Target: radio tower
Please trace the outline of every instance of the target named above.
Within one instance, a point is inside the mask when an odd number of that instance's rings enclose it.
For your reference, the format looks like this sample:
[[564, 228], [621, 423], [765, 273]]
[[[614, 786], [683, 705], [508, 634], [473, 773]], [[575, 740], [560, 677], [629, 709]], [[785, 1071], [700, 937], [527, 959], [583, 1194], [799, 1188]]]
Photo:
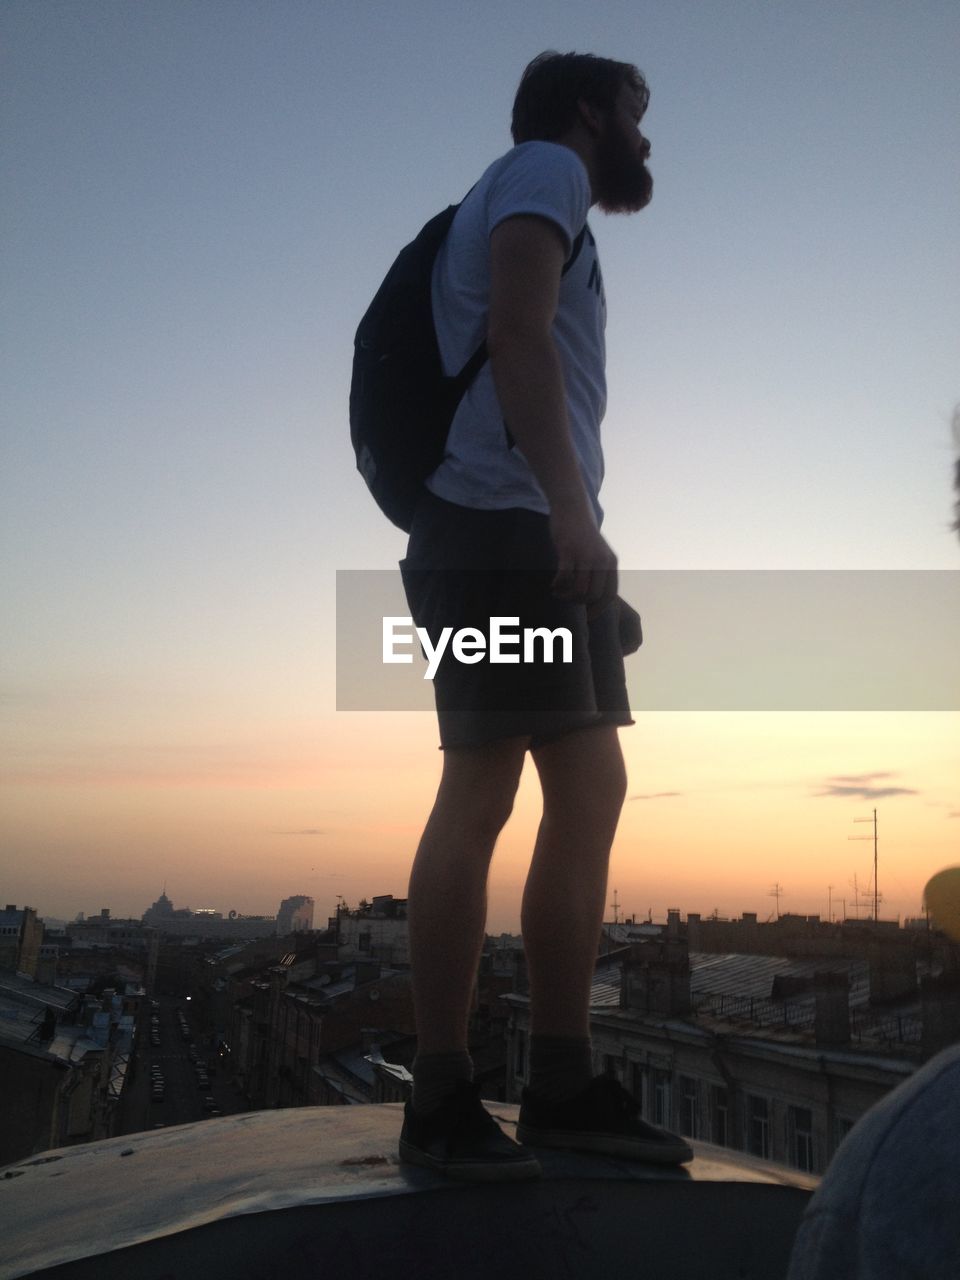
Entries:
[[[860, 818], [852, 820], [856, 823], [873, 822], [873, 833], [872, 837], [874, 848], [874, 890], [873, 894], [874, 900], [873, 918], [875, 922], [879, 920], [879, 913], [878, 908], [880, 897], [878, 885], [878, 834], [877, 811], [875, 807], [872, 818]], [[870, 840], [870, 836], [864, 837], [847, 837], [851, 840]]]

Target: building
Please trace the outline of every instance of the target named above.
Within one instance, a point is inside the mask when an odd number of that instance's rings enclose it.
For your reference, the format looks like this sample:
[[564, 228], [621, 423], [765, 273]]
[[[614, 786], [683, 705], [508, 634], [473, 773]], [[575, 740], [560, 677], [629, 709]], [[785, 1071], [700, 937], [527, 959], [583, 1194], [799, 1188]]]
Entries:
[[276, 931], [279, 936], [301, 931], [309, 931], [313, 929], [314, 902], [313, 898], [305, 895], [296, 895], [282, 900], [279, 908], [276, 921]]
[[162, 936], [196, 940], [215, 939], [251, 939], [258, 938], [277, 932], [277, 921], [273, 916], [245, 916], [232, 909], [225, 919], [222, 913], [210, 908], [204, 908], [194, 911], [188, 908], [176, 910], [167, 895], [163, 892], [156, 902], [143, 914], [142, 923], [156, 929]]
[[189, 919], [192, 914], [189, 908], [183, 909], [175, 909], [171, 901], [163, 891], [158, 899], [147, 909], [142, 918], [144, 924], [162, 928], [175, 919]]
[[[951, 966], [919, 960], [896, 945], [859, 957], [782, 956], [692, 951], [678, 912], [671, 912], [666, 929], [600, 957], [595, 973], [591, 1025], [596, 1068], [616, 1076], [640, 1101], [644, 1118], [692, 1137], [784, 1164], [805, 1173], [822, 1173], [844, 1135], [861, 1115], [933, 1053], [960, 1038], [960, 988]], [[503, 997], [511, 1010], [508, 1038], [507, 1100], [517, 1100], [529, 1074], [529, 1010], [527, 997], [518, 993]]]
[[99, 913], [67, 924], [65, 928], [65, 934], [71, 947], [78, 949], [125, 949], [133, 951], [145, 951], [148, 947], [150, 931], [142, 922], [134, 919], [112, 918], [109, 908], [102, 908]]
[[101, 1139], [111, 1134], [132, 1051], [137, 995], [108, 990], [99, 997], [84, 996], [65, 988], [37, 983], [19, 974], [1, 973], [0, 978], [0, 1165], [54, 1147]]
[[232, 973], [226, 999], [232, 1017], [225, 1039], [230, 1051], [229, 1068], [252, 1108], [323, 1105], [373, 1101], [375, 1088], [374, 1070], [352, 1070], [374, 1046], [406, 1041], [412, 1058], [414, 1025], [410, 973], [386, 967], [376, 960], [340, 960], [336, 942], [302, 934], [303, 945], [283, 955], [277, 963]]
[[337, 927], [341, 958], [357, 960], [374, 957], [387, 965], [408, 966], [410, 962], [407, 914], [407, 901], [388, 894], [373, 897], [371, 901], [362, 900], [356, 910], [341, 905], [332, 923]]
[[36, 979], [40, 963], [44, 931], [43, 922], [37, 918], [36, 909], [26, 906], [21, 910], [13, 904], [7, 904], [0, 914], [0, 970], [24, 974]]

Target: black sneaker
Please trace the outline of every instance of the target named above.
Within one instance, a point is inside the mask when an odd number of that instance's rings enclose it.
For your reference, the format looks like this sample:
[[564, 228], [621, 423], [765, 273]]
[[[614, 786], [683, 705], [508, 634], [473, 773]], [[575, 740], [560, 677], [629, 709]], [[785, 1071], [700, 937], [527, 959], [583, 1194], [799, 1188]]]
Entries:
[[458, 1083], [456, 1092], [435, 1111], [423, 1117], [415, 1112], [410, 1101], [406, 1103], [399, 1148], [401, 1160], [428, 1168], [454, 1179], [473, 1181], [497, 1181], [531, 1179], [541, 1175], [540, 1165], [534, 1155], [506, 1136], [482, 1105], [478, 1085], [464, 1081]]
[[528, 1089], [523, 1090], [517, 1133], [519, 1141], [527, 1145], [581, 1151], [670, 1165], [687, 1163], [693, 1159], [693, 1151], [683, 1138], [647, 1123], [640, 1118], [638, 1102], [615, 1080], [607, 1075], [593, 1078], [585, 1090], [571, 1099], [560, 1103], [547, 1102]]

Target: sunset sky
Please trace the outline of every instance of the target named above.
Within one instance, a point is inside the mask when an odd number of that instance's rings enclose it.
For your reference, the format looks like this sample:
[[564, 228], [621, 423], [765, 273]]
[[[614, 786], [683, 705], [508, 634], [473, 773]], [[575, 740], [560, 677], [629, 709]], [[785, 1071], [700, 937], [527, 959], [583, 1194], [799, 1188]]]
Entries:
[[[162, 4], [6, 0], [0, 8], [2, 427], [1, 894], [50, 918], [100, 910], [139, 916], [165, 886], [175, 905], [273, 913], [286, 895], [311, 893], [322, 920], [338, 900], [406, 891], [409, 864], [440, 770], [431, 713], [335, 710], [335, 571], [393, 569], [405, 545], [364, 492], [348, 440], [347, 399], [354, 328], [397, 249], [509, 146], [509, 109], [524, 64], [544, 48], [590, 51], [637, 62], [649, 81], [654, 202], [639, 217], [591, 219], [603, 265], [609, 318], [604, 531], [625, 570], [960, 570], [960, 543], [951, 531], [952, 409], [960, 397], [959, 11], [953, 0], [796, 0], [487, 3], [168, 0]], [[960, 856], [960, 712], [643, 712], [622, 736], [631, 781], [609, 882], [626, 913], [776, 911], [770, 888], [782, 885], [781, 911], [853, 913], [872, 880], [871, 811], [879, 810], [881, 915], [917, 915], [925, 879]], [[518, 928], [519, 892], [537, 820], [537, 791], [529, 773], [493, 866], [489, 929]], [[874, 618], [862, 638], [868, 662], [884, 631]], [[653, 636], [658, 615], [635, 599]]]

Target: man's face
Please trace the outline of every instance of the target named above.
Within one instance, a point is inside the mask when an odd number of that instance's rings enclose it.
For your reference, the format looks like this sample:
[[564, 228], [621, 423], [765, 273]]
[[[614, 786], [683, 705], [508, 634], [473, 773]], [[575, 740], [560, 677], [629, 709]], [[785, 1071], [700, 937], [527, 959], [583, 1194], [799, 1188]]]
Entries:
[[596, 155], [596, 200], [605, 213], [632, 213], [643, 209], [652, 199], [653, 179], [645, 163], [650, 153], [650, 144], [640, 131], [639, 127], [643, 112], [641, 98], [629, 85], [623, 85], [614, 109], [605, 116], [603, 129], [598, 139]]

